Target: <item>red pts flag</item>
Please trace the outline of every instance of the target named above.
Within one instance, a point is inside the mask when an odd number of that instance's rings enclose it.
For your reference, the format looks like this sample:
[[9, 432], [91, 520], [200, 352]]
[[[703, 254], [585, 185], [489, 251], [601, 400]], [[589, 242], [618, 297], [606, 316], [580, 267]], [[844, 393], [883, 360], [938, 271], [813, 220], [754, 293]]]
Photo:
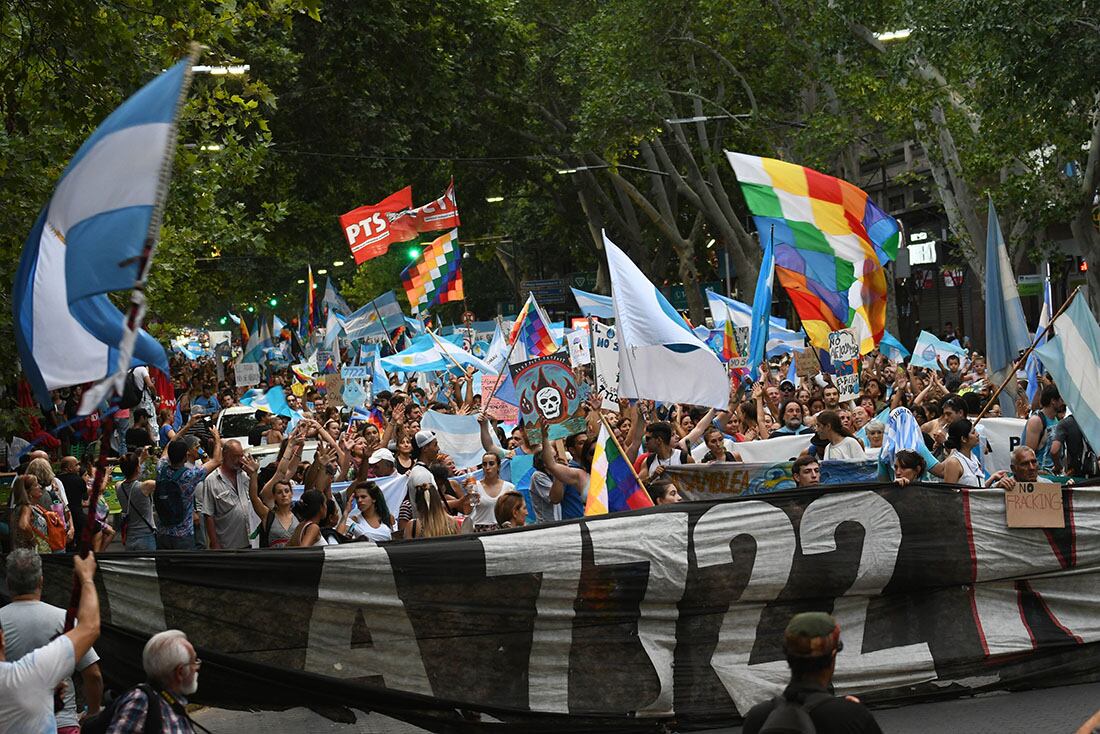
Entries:
[[412, 192], [410, 185], [389, 196], [378, 204], [360, 207], [340, 216], [340, 222], [357, 265], [386, 253], [391, 244], [407, 241], [415, 238], [417, 233], [405, 215], [407, 210], [412, 207]]
[[435, 201], [412, 210], [407, 215], [413, 223], [417, 232], [428, 232], [440, 230], [457, 228], [460, 224], [454, 188], [453, 178], [443, 196]]

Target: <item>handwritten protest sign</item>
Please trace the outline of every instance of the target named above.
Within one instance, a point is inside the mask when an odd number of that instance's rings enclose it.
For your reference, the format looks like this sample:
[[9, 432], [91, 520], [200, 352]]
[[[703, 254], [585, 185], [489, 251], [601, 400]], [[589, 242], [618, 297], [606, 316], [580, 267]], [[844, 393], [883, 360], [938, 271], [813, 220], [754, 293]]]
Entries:
[[545, 423], [550, 440], [563, 438], [584, 430], [586, 423], [582, 408], [582, 402], [574, 375], [568, 364], [568, 356], [560, 351], [554, 354], [525, 361], [510, 366], [519, 402], [520, 413], [526, 429], [528, 441], [535, 443], [543, 441], [542, 430], [536, 425], [541, 418]]
[[852, 329], [844, 329], [829, 333], [829, 355], [833, 368], [833, 381], [839, 392], [839, 400], [843, 402], [856, 399], [859, 395], [860, 391], [858, 367], [860, 352], [860, 340]]
[[589, 345], [589, 334], [585, 331], [576, 330], [569, 333], [568, 338], [568, 346], [571, 364], [575, 367], [589, 364], [591, 360]]
[[1065, 518], [1063, 510], [1061, 486], [1055, 483], [1038, 483], [1018, 482], [1013, 490], [1005, 490], [1005, 500], [1007, 527], [1014, 528], [1065, 528]]
[[794, 353], [795, 365], [796, 374], [801, 378], [809, 378], [814, 376], [821, 371], [821, 368], [815, 351], [813, 347], [809, 347], [803, 351]]
[[602, 409], [618, 411], [619, 373], [619, 364], [618, 345], [615, 328], [594, 320], [592, 322], [594, 351], [593, 356], [595, 371], [595, 386], [598, 394], [602, 400]]
[[[496, 420], [511, 424], [518, 424], [518, 407], [504, 401], [494, 395], [486, 407], [485, 413]], [[482, 396], [492, 395], [497, 389], [497, 383], [506, 378], [502, 375], [495, 375], [483, 374], [482, 379]]]
[[749, 327], [742, 327], [738, 326], [733, 329], [734, 335], [734, 339], [738, 356], [731, 358], [727, 365], [730, 369], [743, 369], [749, 367], [749, 356], [751, 347], [750, 342], [750, 331]]
[[258, 363], [250, 362], [243, 362], [235, 365], [235, 379], [237, 387], [249, 387], [257, 385], [260, 381], [260, 368]]

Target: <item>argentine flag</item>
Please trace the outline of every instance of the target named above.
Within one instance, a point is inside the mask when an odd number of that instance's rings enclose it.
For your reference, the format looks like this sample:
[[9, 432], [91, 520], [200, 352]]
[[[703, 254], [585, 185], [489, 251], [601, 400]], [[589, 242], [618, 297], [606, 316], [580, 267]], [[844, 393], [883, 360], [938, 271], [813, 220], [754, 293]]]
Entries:
[[614, 311], [611, 297], [583, 291], [572, 287], [571, 290], [583, 315], [587, 317], [594, 317], [609, 320], [614, 318]]
[[[721, 295], [707, 288], [706, 294], [711, 315], [716, 330], [722, 330], [728, 317], [737, 327], [752, 328], [752, 307], [739, 301]], [[796, 331], [787, 329], [787, 320], [770, 315], [766, 349], [766, 357], [772, 357], [787, 353], [805, 351], [806, 334], [802, 330]]]
[[724, 366], [710, 349], [688, 326], [684, 320], [630, 259], [604, 234], [604, 244], [610, 271], [619, 345], [620, 376], [619, 393], [621, 397], [650, 399], [669, 403], [685, 403], [722, 409], [729, 405], [729, 379]]
[[461, 337], [455, 335], [442, 337], [429, 334], [424, 334], [414, 338], [409, 348], [394, 355], [380, 359], [377, 363], [387, 372], [411, 372], [446, 371], [454, 368], [455, 363], [465, 366], [472, 365], [478, 370], [491, 374], [497, 374], [487, 363], [461, 348], [457, 343], [461, 341]]
[[[84, 143], [70, 161], [26, 241], [13, 288], [13, 314], [18, 352], [26, 375], [39, 401], [48, 406], [51, 390], [115, 376], [114, 380], [89, 393], [81, 412], [86, 414], [108, 395], [111, 386], [120, 391], [122, 372], [133, 361], [169, 371], [164, 349], [143, 330], [135, 334], [127, 328], [123, 314], [108, 300], [108, 292], [131, 289], [148, 276], [139, 270], [145, 247], [155, 247], [174, 149], [178, 112], [189, 84], [192, 59], [186, 59], [160, 75], [115, 110]], [[144, 298], [140, 289], [131, 296], [138, 309], [138, 326], [144, 313]], [[153, 254], [145, 255], [147, 265]]]

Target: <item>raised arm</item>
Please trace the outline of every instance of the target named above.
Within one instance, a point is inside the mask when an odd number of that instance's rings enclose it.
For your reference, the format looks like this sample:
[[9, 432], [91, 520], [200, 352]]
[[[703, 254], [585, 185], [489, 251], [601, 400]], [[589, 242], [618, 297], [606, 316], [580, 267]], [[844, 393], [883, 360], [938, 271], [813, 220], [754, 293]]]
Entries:
[[547, 472], [551, 477], [564, 483], [583, 488], [587, 481], [587, 473], [580, 469], [561, 464], [557, 460], [553, 450], [551, 441], [544, 439], [541, 446], [542, 459]]
[[711, 424], [717, 412], [713, 407], [696, 423], [691, 432], [687, 434], [681, 442], [681, 449], [690, 457], [691, 445], [698, 441], [705, 435], [706, 431]]
[[492, 439], [489, 426], [489, 417], [484, 413], [479, 413], [477, 417], [480, 428], [480, 434], [483, 450], [497, 455], [501, 459], [508, 458], [508, 452], [501, 447], [496, 445]]
[[92, 646], [100, 634], [100, 618], [99, 603], [94, 581], [96, 562], [94, 554], [90, 553], [84, 559], [78, 554], [73, 556], [74, 573], [81, 585], [81, 589], [79, 605], [78, 624], [65, 633], [73, 645], [75, 662], [81, 660]]
[[222, 444], [219, 432], [215, 426], [211, 425], [210, 432], [211, 430], [213, 448], [211, 458], [203, 464], [203, 468], [207, 475], [214, 471], [221, 464], [222, 458]]

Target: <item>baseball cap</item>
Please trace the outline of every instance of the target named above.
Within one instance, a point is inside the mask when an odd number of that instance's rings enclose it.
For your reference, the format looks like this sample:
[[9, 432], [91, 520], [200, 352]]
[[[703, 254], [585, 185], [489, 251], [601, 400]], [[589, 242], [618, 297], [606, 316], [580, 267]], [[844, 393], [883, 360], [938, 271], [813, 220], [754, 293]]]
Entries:
[[794, 391], [795, 387], [794, 383], [790, 380], [784, 380], [779, 384], [780, 390], [790, 390]]
[[393, 453], [388, 448], [379, 448], [371, 454], [368, 460], [368, 464], [376, 464], [382, 461], [387, 461], [391, 463], [396, 463]]
[[422, 448], [436, 440], [436, 435], [433, 431], [427, 430], [421, 430], [415, 434], [414, 440], [417, 447]]
[[410, 492], [410, 500], [412, 496], [412, 490], [419, 486], [426, 485], [435, 486], [435, 478], [431, 471], [422, 465], [414, 465], [408, 473], [408, 481], [407, 485]]
[[804, 612], [793, 616], [787, 626], [784, 635], [784, 651], [788, 656], [802, 658], [813, 658], [826, 656], [842, 649], [840, 638], [840, 629], [835, 619], [829, 614], [822, 612]]

